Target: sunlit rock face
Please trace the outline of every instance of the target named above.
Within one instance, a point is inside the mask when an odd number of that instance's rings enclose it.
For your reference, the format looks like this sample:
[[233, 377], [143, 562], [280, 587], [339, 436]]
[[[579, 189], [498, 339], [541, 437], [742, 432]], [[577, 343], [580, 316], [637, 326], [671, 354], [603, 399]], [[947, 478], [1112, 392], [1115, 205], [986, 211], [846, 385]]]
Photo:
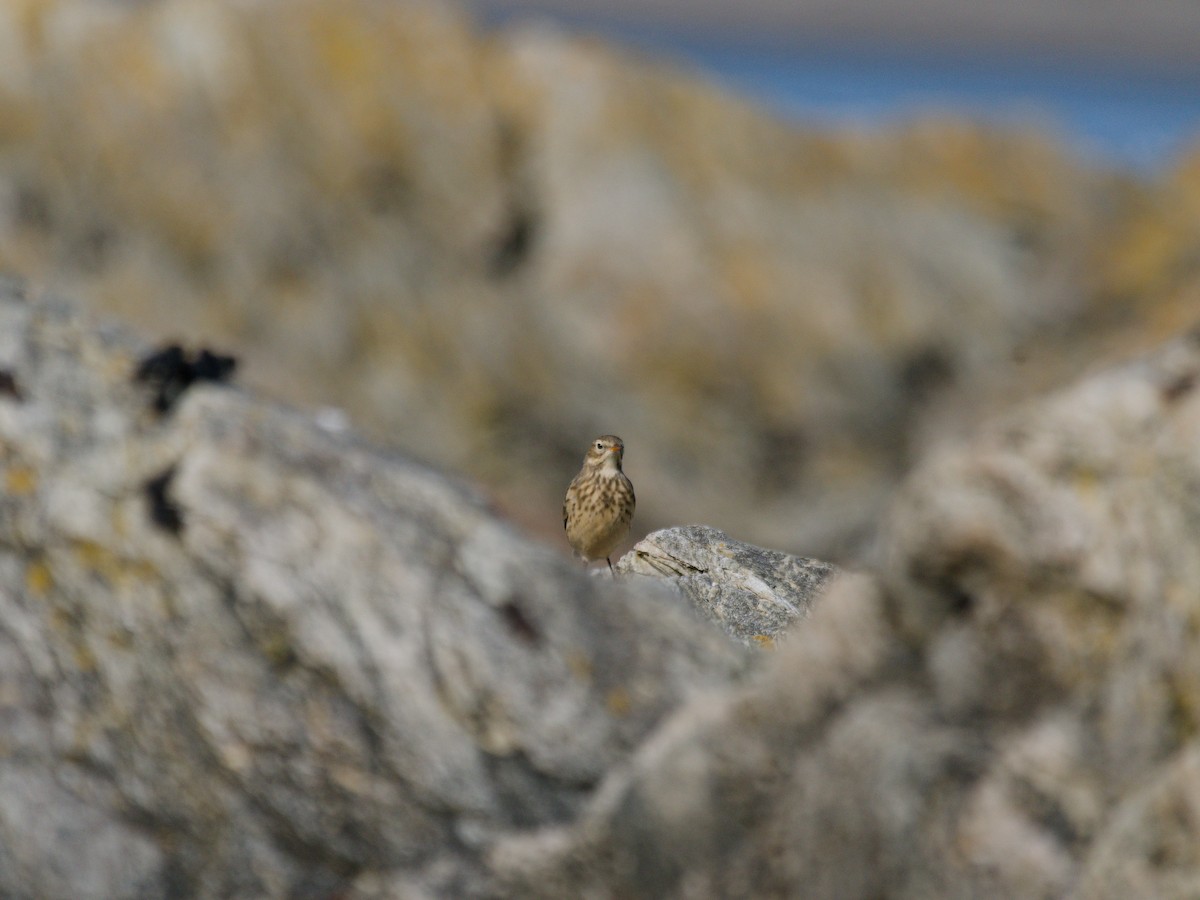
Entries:
[[[1200, 342], [1183, 334], [1200, 308], [1200, 169], [1194, 154], [1154, 185], [1085, 170], [1040, 135], [937, 121], [844, 136], [802, 133], [674, 68], [541, 28], [484, 35], [455, 8], [433, 3], [29, 0], [0, 5], [0, 267], [30, 281], [0, 280], [0, 895], [16, 897], [667, 897], [1192, 896], [1199, 881]], [[692, 578], [588, 577], [567, 559], [558, 513], [584, 438], [620, 432], [639, 501], [634, 537], [681, 522], [616, 568]], [[820, 592], [787, 593], [792, 611], [769, 597], [818, 573]], [[750, 652], [689, 606], [689, 597], [744, 641], [776, 649]], [[851, 563], [837, 577], [787, 554]]]
[[1199, 879], [1200, 563], [1200, 337], [1193, 330], [1134, 362], [1098, 370], [924, 455], [888, 502], [873, 568], [854, 572], [748, 545], [708, 526], [672, 527], [640, 543], [616, 568], [592, 578], [566, 556], [526, 537], [462, 480], [374, 446], [319, 414], [283, 407], [238, 386], [232, 360], [212, 348], [152, 346], [19, 282], [0, 279], [0, 895], [16, 897], [565, 897], [1187, 896]]
[[842, 574], [817, 600], [812, 617], [796, 624], [757, 679], [688, 704], [648, 740], [575, 824], [502, 838], [491, 858], [510, 896], [688, 897], [1186, 897], [1200, 881], [1200, 704], [1200, 559], [1194, 551], [1200, 536], [1200, 334], [1192, 333], [1129, 365], [1108, 369], [991, 422], [967, 440], [926, 457], [897, 494], [882, 529], [882, 563], [872, 575]]
[[746, 652], [657, 582], [589, 579], [567, 558], [517, 533], [465, 484], [414, 462], [379, 452], [350, 434], [329, 434], [310, 415], [262, 401], [218, 380], [195, 381], [164, 411], [145, 375], [148, 348], [116, 329], [97, 327], [62, 301], [33, 298], [15, 283], [0, 279], [0, 759], [0, 895], [10, 898], [344, 895], [360, 877], [466, 897], [488, 884], [485, 850], [499, 835], [573, 819], [611, 769], [690, 696], [726, 686], [747, 667]]

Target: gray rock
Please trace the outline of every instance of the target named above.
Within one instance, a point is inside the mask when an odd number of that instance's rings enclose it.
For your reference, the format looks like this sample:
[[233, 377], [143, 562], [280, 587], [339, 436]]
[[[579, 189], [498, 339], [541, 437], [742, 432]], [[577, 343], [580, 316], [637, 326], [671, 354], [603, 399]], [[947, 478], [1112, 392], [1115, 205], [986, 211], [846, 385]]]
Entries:
[[673, 715], [609, 779], [578, 822], [505, 838], [493, 848], [490, 863], [511, 897], [663, 898], [1191, 897], [1200, 883], [1200, 469], [1200, 333], [1167, 345], [1148, 359], [1093, 375], [931, 456], [908, 481], [884, 526], [885, 550], [879, 576], [842, 575], [753, 681], [696, 699]]
[[648, 535], [618, 562], [617, 570], [626, 574], [667, 577], [710, 619], [744, 642], [767, 646], [793, 622], [808, 615], [814, 600], [837, 571], [833, 565], [735, 541], [717, 529], [698, 524], [659, 530]]
[[14, 388], [0, 393], [0, 791], [0, 895], [7, 897], [330, 896], [373, 880], [456, 897], [482, 891], [481, 849], [501, 833], [572, 819], [606, 773], [689, 695], [725, 683], [744, 666], [745, 653], [661, 587], [586, 579], [567, 558], [525, 539], [497, 518], [471, 489], [453, 479], [317, 427], [309, 416], [267, 404], [230, 388], [192, 387], [166, 416], [151, 411], [149, 391], [129, 379], [144, 348], [112, 330], [96, 329], [61, 302], [21, 300], [19, 286], [0, 282], [0, 368]]
[[[229, 387], [194, 386], [163, 416], [129, 376], [144, 348], [117, 331], [91, 326], [66, 305], [0, 283], [0, 896], [22, 898], [294, 896], [399, 897], [1191, 897], [1200, 881], [1200, 755], [1200, 336], [1175, 341], [1146, 360], [1097, 374], [927, 458], [905, 485], [884, 525], [879, 572], [830, 578], [809, 618], [759, 663], [655, 578], [587, 578], [568, 558], [522, 538], [466, 485]], [[801, 584], [786, 557], [738, 548], [707, 530], [681, 530], [626, 566], [707, 567], [714, 584], [742, 568]]]

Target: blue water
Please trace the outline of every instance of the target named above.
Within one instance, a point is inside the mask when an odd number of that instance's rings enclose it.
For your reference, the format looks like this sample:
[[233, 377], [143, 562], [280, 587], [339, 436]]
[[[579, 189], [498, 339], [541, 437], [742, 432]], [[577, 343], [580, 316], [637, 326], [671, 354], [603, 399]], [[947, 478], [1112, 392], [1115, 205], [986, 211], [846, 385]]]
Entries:
[[851, 50], [841, 53], [792, 53], [752, 51], [712, 46], [676, 45], [666, 51], [709, 73], [717, 81], [757, 100], [794, 121], [815, 125], [881, 125], [941, 112], [952, 112], [986, 122], [1036, 125], [1058, 136], [1078, 154], [1097, 164], [1151, 171], [1173, 163], [1183, 151], [1200, 151], [1200, 77], [1083, 66], [1059, 67], [983, 59], [970, 60], [915, 56], [886, 58]]
[[[910, 120], [931, 113], [955, 113], [988, 123], [1032, 124], [1060, 137], [1070, 150], [1096, 165], [1130, 168], [1148, 175], [1173, 163], [1183, 151], [1200, 151], [1200, 71], [1183, 72], [1155, 71], [1152, 61], [1144, 67], [1107, 67], [1092, 60], [1023, 61], [998, 57], [901, 53], [860, 46], [797, 50], [739, 45], [735, 35], [724, 45], [719, 38], [691, 39], [664, 31], [605, 23], [597, 17], [557, 17], [569, 30], [598, 33], [654, 57], [678, 60], [798, 123], [819, 126], [877, 126]], [[494, 6], [483, 6], [484, 21], [493, 25], [516, 18]]]

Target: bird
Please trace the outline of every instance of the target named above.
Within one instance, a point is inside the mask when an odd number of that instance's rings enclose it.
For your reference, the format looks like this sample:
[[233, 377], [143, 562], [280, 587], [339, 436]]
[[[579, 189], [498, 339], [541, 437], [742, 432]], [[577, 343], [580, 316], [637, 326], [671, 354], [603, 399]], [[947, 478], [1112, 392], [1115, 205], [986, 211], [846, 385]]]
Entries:
[[586, 565], [604, 558], [615, 578], [610, 556], [629, 533], [636, 503], [633, 485], [622, 469], [624, 442], [616, 435], [602, 435], [593, 441], [586, 452], [581, 469], [571, 482], [566, 493], [563, 510], [564, 527], [569, 544]]

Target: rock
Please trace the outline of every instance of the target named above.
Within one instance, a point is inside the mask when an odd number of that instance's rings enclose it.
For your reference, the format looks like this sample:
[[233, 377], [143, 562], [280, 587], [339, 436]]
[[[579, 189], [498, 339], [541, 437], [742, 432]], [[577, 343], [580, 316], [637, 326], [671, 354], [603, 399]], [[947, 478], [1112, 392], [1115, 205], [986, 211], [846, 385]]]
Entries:
[[473, 490], [447, 476], [318, 427], [310, 416], [271, 405], [233, 388], [195, 382], [159, 411], [156, 386], [132, 379], [148, 349], [112, 328], [95, 328], [60, 300], [23, 298], [20, 285], [0, 280], [0, 368], [20, 391], [0, 394], [0, 846], [0, 894], [6, 897], [331, 896], [381, 883], [394, 893], [425, 889], [438, 896], [473, 896], [487, 885], [482, 852], [501, 833], [572, 819], [608, 772], [688, 696], [728, 682], [745, 666], [745, 653], [664, 589], [650, 582], [586, 579], [566, 557], [526, 540], [497, 518]]
[[1195, 161], [1157, 189], [1087, 171], [1039, 136], [939, 122], [862, 138], [801, 134], [680, 73], [541, 29], [481, 37], [455, 9], [432, 3], [40, 0], [0, 10], [0, 269], [24, 271], [174, 339], [238, 353], [240, 379], [295, 401], [340, 406], [373, 434], [485, 479], [505, 504], [550, 533], [583, 436], [621, 432], [641, 499], [639, 523], [720, 520], [746, 539], [827, 555], [883, 548], [874, 574], [836, 578], [809, 619], [745, 681], [746, 654], [652, 579], [591, 579], [502, 523], [473, 488], [230, 387], [130, 380], [149, 348], [6, 283], [0, 334], [0, 894], [17, 897], [230, 896], [1016, 896], [1191, 895], [1196, 883], [1200, 486], [1197, 342], [1182, 340], [1138, 363], [1104, 371], [955, 442], [934, 424], [947, 410], [981, 416], [1038, 380], [1057, 382], [1102, 346], [1119, 353], [1195, 312]]
[[[0, 485], [0, 894], [19, 898], [287, 896], [408, 897], [669, 897], [1188, 896], [1199, 882], [1200, 581], [1200, 335], [1188, 335], [1135, 363], [1097, 373], [930, 455], [906, 482], [883, 526], [878, 572], [826, 576], [819, 602], [773, 654], [749, 654], [681, 602], [687, 579], [673, 589], [653, 578], [587, 578], [570, 559], [522, 538], [466, 485], [217, 381], [193, 380], [160, 411], [157, 386], [132, 379], [148, 349], [115, 329], [91, 326], [67, 304], [0, 282]], [[802, 592], [810, 564], [723, 540], [714, 529], [671, 529], [621, 568], [706, 566], [714, 586], [744, 568]]]
[[1137, 330], [1160, 342], [1196, 323], [1196, 298], [1200, 289], [1200, 273], [1186, 262], [1200, 253], [1200, 140], [1193, 138], [1190, 147], [1183, 147], [1176, 155], [1178, 162], [1145, 192], [1130, 192], [1117, 209], [1113, 228], [1106, 232], [1094, 255], [1098, 267], [1093, 276], [1109, 296], [1127, 298], [1121, 308], [1138, 324]]
[[1160, 767], [1145, 785], [1134, 787], [1114, 811], [1088, 855], [1079, 881], [1078, 896], [1090, 898], [1155, 897], [1186, 897], [1195, 895], [1200, 888], [1200, 862], [1197, 858], [1197, 840], [1200, 835], [1200, 747], [1194, 740], [1168, 763]]
[[734, 541], [716, 528], [693, 525], [659, 530], [647, 536], [618, 562], [616, 570], [624, 574], [666, 577], [711, 620], [745, 643], [773, 647], [775, 639], [798, 619], [808, 616], [814, 601], [837, 571], [832, 565]]
[[1056, 897], [1191, 896], [1200, 882], [1200, 702], [1200, 454], [1200, 333], [1172, 342], [1144, 360], [1101, 372], [993, 423], [968, 440], [932, 454], [907, 482], [885, 523], [880, 576], [841, 576], [754, 680], [689, 702], [643, 743], [628, 763], [615, 770], [579, 821], [502, 839], [489, 858], [508, 895], [526, 897]]

